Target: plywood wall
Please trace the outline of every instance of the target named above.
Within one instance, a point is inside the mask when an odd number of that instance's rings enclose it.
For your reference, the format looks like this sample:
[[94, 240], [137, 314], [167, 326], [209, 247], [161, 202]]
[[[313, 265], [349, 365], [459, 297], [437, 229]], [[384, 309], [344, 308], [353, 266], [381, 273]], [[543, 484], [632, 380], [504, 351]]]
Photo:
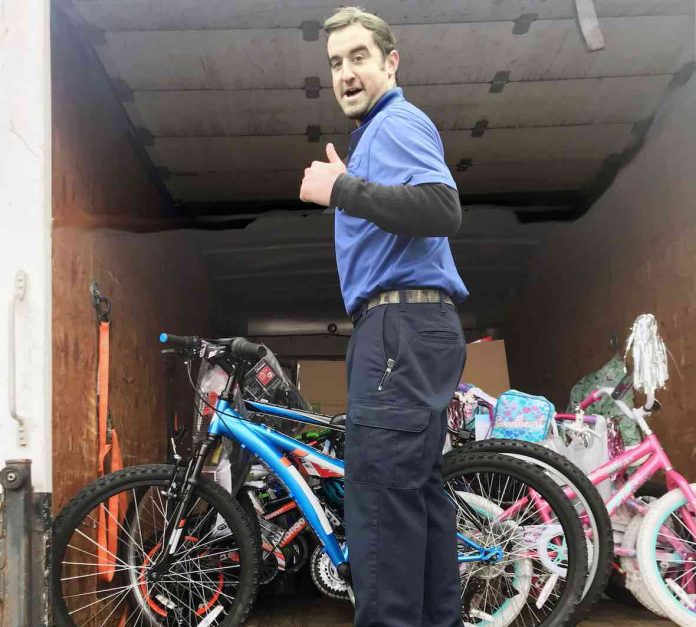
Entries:
[[167, 202], [151, 177], [114, 93], [97, 61], [77, 31], [59, 11], [54, 11], [52, 24], [53, 162], [53, 334], [53, 481], [54, 510], [58, 510], [79, 488], [96, 477], [97, 451], [96, 382], [97, 352], [97, 325], [89, 294], [90, 283], [96, 280], [114, 303], [111, 330], [110, 403], [113, 421], [119, 433], [126, 464], [163, 461], [165, 454], [165, 375], [157, 341], [160, 331], [205, 334], [208, 328], [208, 298], [205, 272], [190, 233], [180, 232], [138, 234], [101, 228], [102, 224], [156, 217], [167, 211]]
[[[654, 417], [653, 426], [682, 472], [692, 468], [696, 452], [696, 175], [696, 78], [674, 91], [662, 107], [643, 148], [581, 221], [558, 227], [532, 265], [528, 279], [511, 313], [506, 338], [513, 387], [550, 396], [558, 406], [565, 406], [571, 386], [584, 374], [597, 369], [612, 356], [609, 339], [615, 332], [624, 342], [631, 322], [641, 313], [654, 313], [661, 324], [662, 335], [672, 355], [668, 390], [658, 396], [664, 401], [664, 409]], [[691, 478], [696, 478], [696, 472], [689, 471]]]

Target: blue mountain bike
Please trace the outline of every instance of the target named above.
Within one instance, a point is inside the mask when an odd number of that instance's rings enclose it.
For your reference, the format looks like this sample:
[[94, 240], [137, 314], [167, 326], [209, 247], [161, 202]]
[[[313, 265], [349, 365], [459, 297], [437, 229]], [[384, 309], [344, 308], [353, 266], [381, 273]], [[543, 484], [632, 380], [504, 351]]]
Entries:
[[[175, 454], [175, 464], [133, 466], [106, 476], [86, 486], [67, 504], [54, 523], [52, 584], [56, 625], [173, 626], [228, 626], [242, 624], [253, 606], [263, 564], [261, 522], [242, 487], [247, 476], [236, 477], [234, 487], [225, 489], [204, 474], [206, 460], [224, 439], [235, 444], [237, 454], [260, 463], [285, 491], [284, 500], [294, 503], [318, 541], [312, 560], [328, 595], [352, 599], [349, 550], [344, 539], [340, 489], [345, 469], [341, 459], [312, 444], [268, 426], [278, 419], [344, 432], [342, 419], [268, 403], [263, 394], [245, 395], [245, 389], [268, 390], [275, 374], [268, 364], [269, 349], [241, 338], [207, 340], [162, 334], [161, 341], [173, 345], [189, 367], [193, 359], [215, 367], [226, 375], [223, 389], [212, 397], [196, 389], [199, 407], [206, 408], [210, 421], [187, 461]], [[525, 462], [500, 454], [474, 453], [447, 459], [443, 469], [444, 488], [456, 512], [463, 624], [502, 627], [509, 625], [563, 625], [581, 597], [587, 571], [587, 547], [579, 519], [557, 485]], [[277, 537], [269, 553], [277, 551], [282, 539]], [[516, 507], [526, 495], [528, 507]], [[540, 507], [549, 515], [539, 518]]]

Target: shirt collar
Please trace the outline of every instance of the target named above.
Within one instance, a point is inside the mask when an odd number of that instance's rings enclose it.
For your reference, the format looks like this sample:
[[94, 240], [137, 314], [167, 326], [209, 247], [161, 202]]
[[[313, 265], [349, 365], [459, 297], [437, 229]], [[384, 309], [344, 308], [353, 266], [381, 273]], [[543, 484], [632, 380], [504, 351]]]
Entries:
[[353, 133], [362, 129], [374, 118], [377, 113], [387, 107], [391, 103], [397, 100], [403, 100], [403, 90], [399, 87], [395, 87], [385, 92], [369, 112], [367, 116], [363, 119], [361, 125], [353, 131]]

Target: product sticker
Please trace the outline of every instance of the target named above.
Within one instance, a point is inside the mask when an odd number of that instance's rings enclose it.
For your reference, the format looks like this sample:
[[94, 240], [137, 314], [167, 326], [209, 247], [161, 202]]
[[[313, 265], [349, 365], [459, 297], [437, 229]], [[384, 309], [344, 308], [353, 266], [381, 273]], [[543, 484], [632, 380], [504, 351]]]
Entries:
[[256, 374], [256, 378], [259, 383], [265, 387], [267, 387], [277, 376], [269, 365], [264, 365]]

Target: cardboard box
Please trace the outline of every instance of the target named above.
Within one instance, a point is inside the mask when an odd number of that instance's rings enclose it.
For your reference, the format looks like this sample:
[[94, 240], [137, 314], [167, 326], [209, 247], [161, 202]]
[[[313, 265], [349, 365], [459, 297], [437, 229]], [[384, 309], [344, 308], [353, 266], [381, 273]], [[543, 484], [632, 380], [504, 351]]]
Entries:
[[[302, 360], [297, 363], [299, 367], [298, 380], [301, 393], [312, 405], [316, 412], [328, 415], [345, 413], [347, 406], [347, 383], [345, 361], [309, 360]], [[492, 396], [497, 396], [510, 388], [504, 340], [496, 340], [467, 344], [467, 361], [461, 381], [474, 384]]]
[[344, 361], [310, 360], [302, 360], [298, 362], [299, 371], [298, 375], [299, 388], [304, 398], [308, 400], [316, 412], [327, 415], [333, 415], [345, 413], [347, 409], [347, 383], [346, 366]]
[[467, 360], [461, 381], [475, 385], [491, 396], [498, 396], [505, 391], [510, 389], [509, 376], [504, 340], [494, 340], [467, 344]]

